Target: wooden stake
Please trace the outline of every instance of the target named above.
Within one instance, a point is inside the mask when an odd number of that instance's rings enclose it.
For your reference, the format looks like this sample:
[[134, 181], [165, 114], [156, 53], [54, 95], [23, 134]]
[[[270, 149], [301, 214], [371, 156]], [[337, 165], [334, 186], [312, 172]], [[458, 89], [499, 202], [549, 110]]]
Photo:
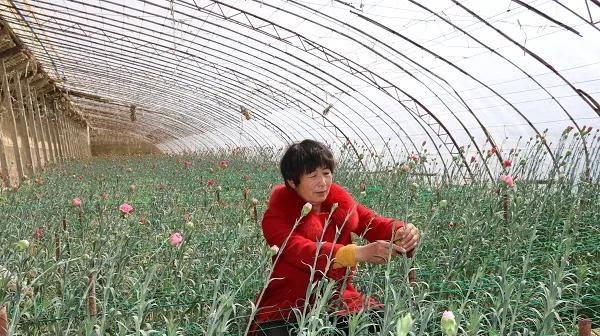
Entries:
[[87, 302], [88, 306], [88, 315], [91, 317], [95, 316], [97, 312], [96, 302], [95, 283], [93, 272], [88, 274], [88, 280]]
[[507, 222], [509, 218], [509, 196], [507, 192], [506, 191], [503, 195], [503, 208], [504, 220]]
[[8, 319], [7, 315], [6, 306], [2, 305], [1, 307], [0, 305], [0, 336], [8, 336]]
[[590, 336], [591, 334], [591, 320], [589, 319], [582, 319], [578, 321], [578, 335], [581, 336]]

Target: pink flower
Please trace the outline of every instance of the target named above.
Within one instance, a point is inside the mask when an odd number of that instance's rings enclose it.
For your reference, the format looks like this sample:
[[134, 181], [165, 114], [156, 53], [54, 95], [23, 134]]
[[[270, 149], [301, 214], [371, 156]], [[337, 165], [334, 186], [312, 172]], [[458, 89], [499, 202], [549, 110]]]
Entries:
[[133, 210], [133, 207], [130, 205], [126, 203], [124, 203], [119, 206], [119, 210], [120, 210], [122, 214], [126, 215], [130, 215]]
[[43, 236], [43, 229], [41, 227], [37, 227], [34, 231], [33, 235], [34, 239], [38, 240], [42, 238]]
[[169, 238], [169, 242], [172, 246], [179, 247], [181, 244], [183, 240], [183, 236], [178, 232], [174, 232]]
[[229, 164], [229, 161], [227, 160], [224, 160], [220, 161], [220, 167], [223, 169], [227, 168]]
[[72, 205], [75, 207], [80, 207], [82, 203], [81, 199], [79, 198], [74, 198], [72, 201]]
[[508, 159], [507, 159], [503, 161], [503, 166], [506, 168], [508, 168], [512, 166], [512, 161]]
[[452, 311], [444, 311], [442, 317], [442, 319], [447, 320], [451, 319], [455, 319], [455, 317]]
[[502, 175], [500, 179], [510, 188], [514, 187], [515, 183], [513, 179], [512, 175]]
[[212, 187], [216, 186], [217, 183], [216, 180], [212, 179], [208, 179], [207, 184], [208, 187]]
[[497, 149], [494, 145], [494, 147], [491, 147], [490, 152], [490, 153], [495, 154], [497, 153]]
[[416, 163], [418, 163], [419, 159], [419, 158], [416, 154], [412, 154], [410, 157], [410, 159], [414, 161]]

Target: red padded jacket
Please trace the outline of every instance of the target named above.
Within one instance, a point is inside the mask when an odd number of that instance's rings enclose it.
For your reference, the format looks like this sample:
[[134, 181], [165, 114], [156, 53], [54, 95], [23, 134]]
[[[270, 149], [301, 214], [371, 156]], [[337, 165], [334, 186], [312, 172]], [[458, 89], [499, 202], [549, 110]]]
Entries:
[[[273, 256], [273, 262], [277, 261], [258, 307], [255, 322], [258, 323], [275, 320], [293, 320], [292, 308], [303, 308], [313, 265], [315, 270], [313, 283], [324, 277], [338, 281], [338, 288], [330, 308], [338, 314], [346, 314], [377, 305], [374, 299], [363, 297], [352, 284], [352, 278], [355, 268], [333, 268], [333, 259], [340, 247], [352, 243], [351, 233], [363, 236], [369, 241], [382, 240], [391, 240], [394, 230], [404, 226], [403, 222], [376, 215], [373, 211], [354, 201], [351, 195], [342, 187], [333, 183], [319, 215], [313, 211], [301, 219], [295, 230], [291, 232], [301, 213], [305, 201], [292, 189], [282, 184], [274, 187], [262, 223], [263, 234], [268, 245], [280, 247], [279, 256]], [[331, 215], [329, 213], [336, 202], [338, 206]], [[283, 245], [289, 235], [287, 243]]]

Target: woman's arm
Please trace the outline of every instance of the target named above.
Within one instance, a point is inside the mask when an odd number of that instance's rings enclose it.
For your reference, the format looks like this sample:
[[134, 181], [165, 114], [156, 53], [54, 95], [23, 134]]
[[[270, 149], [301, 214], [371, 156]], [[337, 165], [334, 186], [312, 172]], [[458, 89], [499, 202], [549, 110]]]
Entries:
[[410, 257], [411, 257], [419, 239], [419, 231], [413, 224], [407, 224], [403, 221], [391, 218], [384, 217], [376, 214], [371, 210], [361, 204], [357, 204], [357, 211], [359, 218], [359, 224], [355, 233], [364, 236], [369, 242], [375, 242], [380, 240], [391, 241], [398, 246]]

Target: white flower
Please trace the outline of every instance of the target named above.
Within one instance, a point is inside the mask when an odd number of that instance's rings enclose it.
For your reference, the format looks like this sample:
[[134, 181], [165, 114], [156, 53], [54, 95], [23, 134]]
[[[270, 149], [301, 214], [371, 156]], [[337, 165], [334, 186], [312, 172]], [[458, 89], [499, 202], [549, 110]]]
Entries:
[[304, 217], [309, 214], [312, 209], [312, 205], [313, 206], [311, 203], [307, 202], [308, 203], [305, 203], [302, 209], [301, 213], [301, 217]]
[[276, 245], [272, 245], [269, 249], [271, 254], [274, 255], [276, 255], [279, 251], [279, 247]]

